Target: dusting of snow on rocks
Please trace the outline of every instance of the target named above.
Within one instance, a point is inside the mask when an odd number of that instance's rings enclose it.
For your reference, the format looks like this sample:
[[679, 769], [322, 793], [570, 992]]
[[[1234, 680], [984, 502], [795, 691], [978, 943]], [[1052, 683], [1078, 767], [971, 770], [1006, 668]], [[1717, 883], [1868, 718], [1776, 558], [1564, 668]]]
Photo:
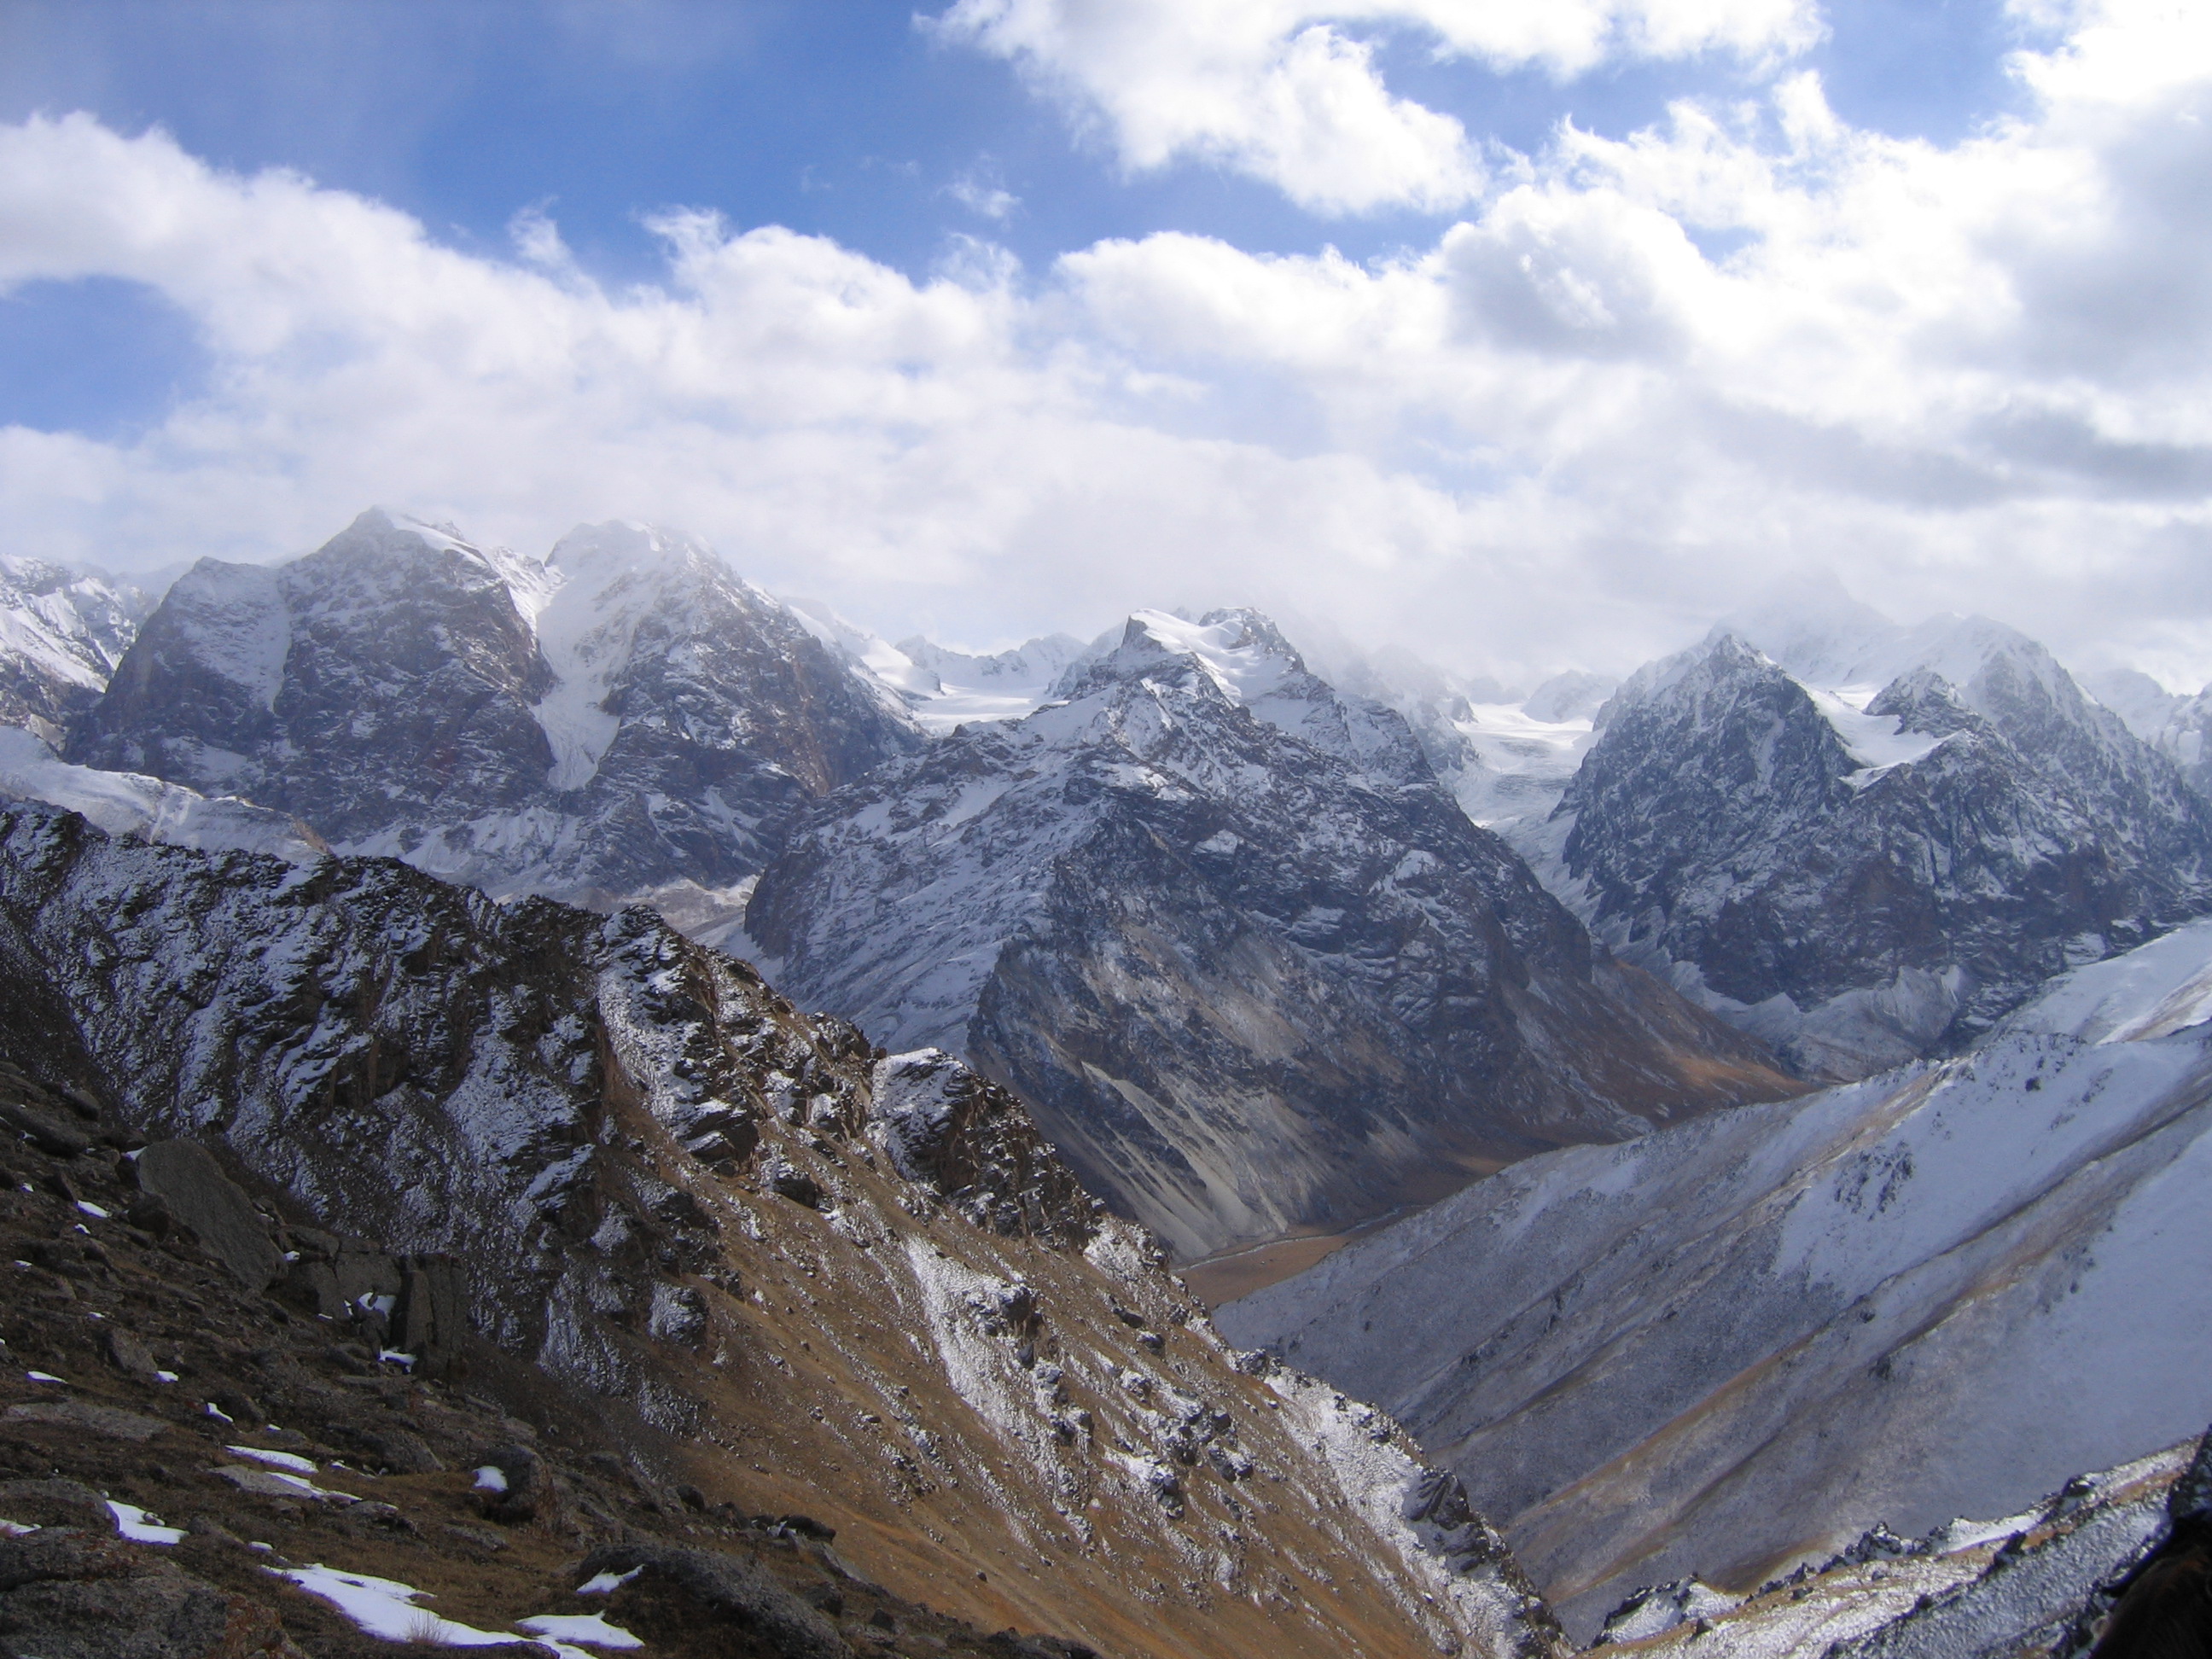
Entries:
[[373, 508], [318, 551], [275, 568], [201, 562], [174, 584], [130, 646], [101, 698], [70, 726], [68, 758], [106, 771], [143, 773], [209, 794], [236, 794], [300, 817], [343, 852], [392, 856], [505, 896], [544, 892], [601, 905], [672, 884], [726, 890], [758, 870], [793, 811], [923, 738], [901, 703], [886, 702], [780, 602], [744, 581], [695, 538], [621, 520], [577, 528], [543, 561], [471, 544], [457, 531]]

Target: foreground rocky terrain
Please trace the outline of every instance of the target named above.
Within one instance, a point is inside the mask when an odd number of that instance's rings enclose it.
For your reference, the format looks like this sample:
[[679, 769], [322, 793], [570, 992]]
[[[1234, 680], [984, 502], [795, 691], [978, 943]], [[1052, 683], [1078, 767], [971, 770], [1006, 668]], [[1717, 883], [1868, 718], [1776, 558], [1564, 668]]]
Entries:
[[[1, 1153], [0, 1241], [10, 1258], [0, 1335], [0, 1650], [21, 1655], [365, 1656], [419, 1649], [562, 1638], [567, 1655], [636, 1648], [666, 1655], [940, 1653], [1075, 1656], [1079, 1644], [984, 1631], [904, 1599], [858, 1575], [812, 1516], [746, 1514], [673, 1477], [662, 1447], [641, 1449], [581, 1392], [517, 1363], [466, 1329], [435, 1330], [424, 1280], [459, 1273], [451, 1261], [396, 1255], [281, 1217], [290, 1206], [271, 1194], [258, 1206], [196, 1143], [140, 1144], [140, 1138], [11, 1070], [0, 1071], [0, 1115], [31, 1130]], [[291, 1259], [274, 1291], [257, 1287], [255, 1258]], [[315, 1286], [343, 1279], [359, 1300], [330, 1304]], [[359, 1305], [384, 1295], [397, 1316]]]
[[1959, 1516], [2009, 1513], [2083, 1470], [2112, 1467], [2212, 1419], [2212, 1381], [2202, 1364], [2212, 1291], [2192, 1268], [2212, 1159], [2212, 927], [2202, 923], [2060, 980], [1968, 1054], [1793, 1100], [1711, 1115], [1619, 1147], [1582, 1147], [1528, 1161], [1337, 1254], [1311, 1271], [1216, 1311], [1221, 1326], [1392, 1410], [1462, 1476], [1578, 1635], [1635, 1585], [1695, 1575], [1734, 1594], [1837, 1550], [1879, 1522], [1916, 1534]]
[[[76, 1400], [157, 1420], [143, 1443], [95, 1429], [9, 1426], [18, 1470], [46, 1479], [53, 1469], [169, 1522], [204, 1515], [250, 1547], [436, 1593], [435, 1612], [495, 1632], [525, 1614], [585, 1606], [568, 1595], [629, 1532], [748, 1556], [757, 1546], [789, 1553], [735, 1517], [805, 1514], [785, 1529], [796, 1556], [769, 1568], [801, 1598], [826, 1586], [843, 1601], [836, 1639], [862, 1651], [879, 1613], [923, 1637], [957, 1643], [962, 1628], [1044, 1632], [1114, 1656], [1448, 1652], [1536, 1656], [1556, 1650], [1543, 1607], [1449, 1478], [1430, 1475], [1382, 1415], [1294, 1372], [1237, 1364], [1147, 1240], [1098, 1212], [1017, 1103], [945, 1056], [890, 1054], [773, 995], [744, 965], [691, 945], [641, 911], [607, 917], [526, 900], [507, 909], [387, 860], [325, 860], [313, 865], [108, 840], [80, 817], [35, 807], [0, 813], [0, 1039], [16, 1073], [9, 1162], [34, 1191], [9, 1200], [37, 1287], [3, 1334], [31, 1346], [9, 1406]], [[162, 1146], [207, 1148], [259, 1219], [185, 1221], [222, 1268], [176, 1255], [124, 1186], [179, 1156]], [[390, 1504], [421, 1540], [380, 1512], [285, 1490], [240, 1510], [236, 1475], [202, 1433], [205, 1400], [228, 1413], [224, 1443], [289, 1451], [318, 1466], [289, 1469], [362, 1501]], [[520, 1531], [481, 1512], [485, 1442], [534, 1449], [550, 1469], [551, 1514]], [[254, 1576], [260, 1554], [217, 1539], [161, 1558], [227, 1595], [257, 1589], [292, 1632], [298, 1606]], [[677, 1653], [837, 1650], [685, 1645], [652, 1571], [610, 1603]], [[124, 1330], [175, 1382], [132, 1382], [98, 1356], [99, 1326]], [[446, 1470], [399, 1468], [418, 1438]], [[96, 1561], [39, 1583], [100, 1583]], [[155, 1142], [133, 1167], [115, 1162], [118, 1143]], [[328, 1618], [287, 1638], [340, 1640]], [[303, 1438], [248, 1435], [257, 1417]], [[808, 1542], [833, 1528], [833, 1569]]]
[[898, 1047], [929, 1043], [953, 1050], [1020, 1094], [1079, 1175], [1186, 1257], [1296, 1229], [1334, 1230], [1437, 1194], [1478, 1171], [1560, 1143], [1620, 1139], [1711, 1107], [1792, 1091], [1760, 1049], [1643, 974], [1617, 966], [1503, 843], [1473, 825], [1442, 787], [1399, 714], [1322, 682], [1263, 617], [1232, 611], [1192, 623], [1155, 611], [1133, 617], [1117, 648], [1073, 668], [1048, 705], [1018, 722], [969, 727], [829, 797], [803, 817], [751, 897], [746, 925], [778, 984]]

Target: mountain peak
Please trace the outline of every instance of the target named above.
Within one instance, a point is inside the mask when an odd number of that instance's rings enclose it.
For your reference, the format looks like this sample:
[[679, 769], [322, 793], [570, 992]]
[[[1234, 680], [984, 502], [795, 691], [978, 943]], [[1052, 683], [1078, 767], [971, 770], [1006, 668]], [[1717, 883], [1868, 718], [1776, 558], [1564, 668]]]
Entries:
[[628, 570], [659, 567], [678, 567], [697, 560], [720, 565], [722, 562], [705, 541], [690, 533], [632, 520], [612, 520], [596, 524], [580, 523], [558, 541], [544, 560], [547, 566], [574, 578], [588, 574], [614, 575]]
[[1054, 693], [1069, 699], [1144, 675], [1178, 659], [1193, 665], [1231, 702], [1251, 705], [1280, 691], [1292, 677], [1309, 678], [1304, 660], [1267, 617], [1254, 609], [1236, 608], [1211, 611], [1197, 622], [1166, 611], [1140, 610], [1130, 614], [1120, 644], [1103, 656], [1074, 665]]

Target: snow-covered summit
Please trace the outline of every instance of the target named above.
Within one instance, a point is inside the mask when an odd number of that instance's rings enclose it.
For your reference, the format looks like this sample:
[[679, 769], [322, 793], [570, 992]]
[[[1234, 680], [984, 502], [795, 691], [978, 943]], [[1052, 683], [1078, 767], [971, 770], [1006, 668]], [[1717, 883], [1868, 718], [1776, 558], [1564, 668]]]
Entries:
[[1074, 702], [1124, 683], [1189, 684], [1201, 678], [1223, 698], [1288, 737], [1332, 756], [1364, 775], [1396, 783], [1427, 782], [1431, 773], [1403, 717], [1379, 701], [1344, 693], [1309, 669], [1303, 657], [1271, 619], [1254, 609], [1237, 608], [1211, 611], [1194, 622], [1164, 611], [1133, 612], [1114, 648], [1079, 660], [1054, 689], [1054, 698]]
[[788, 597], [784, 601], [809, 629], [925, 731], [939, 735], [969, 722], [1020, 719], [1049, 699], [1055, 680], [1087, 650], [1082, 642], [1063, 633], [1034, 638], [1018, 647], [992, 653], [975, 653], [940, 646], [919, 635], [892, 643], [817, 600]]
[[276, 568], [202, 561], [175, 584], [123, 659], [105, 696], [71, 730], [70, 758], [108, 771], [146, 773], [207, 793], [242, 795], [304, 819], [343, 850], [398, 855], [435, 873], [503, 892], [549, 891], [599, 902], [680, 881], [725, 888], [757, 870], [795, 808], [921, 738], [910, 720], [849, 672], [785, 606], [741, 580], [703, 543], [680, 533], [623, 521], [578, 527], [544, 561], [471, 543], [456, 529], [373, 507], [316, 552]]
[[96, 701], [157, 596], [131, 583], [76, 570], [40, 559], [0, 555], [0, 724], [30, 726], [49, 743], [59, 743], [70, 721]]
[[1839, 603], [1836, 627], [1796, 626], [1778, 609], [1716, 627], [1698, 646], [1640, 668], [1598, 713], [1596, 738], [1548, 825], [1559, 851], [1543, 870], [1610, 945], [1768, 1041], [1811, 1077], [1854, 1077], [1973, 1036], [2052, 973], [2133, 945], [2212, 906], [2212, 813], [2167, 761], [2087, 696], [2042, 645], [1988, 619], [1946, 617], [1909, 629]]

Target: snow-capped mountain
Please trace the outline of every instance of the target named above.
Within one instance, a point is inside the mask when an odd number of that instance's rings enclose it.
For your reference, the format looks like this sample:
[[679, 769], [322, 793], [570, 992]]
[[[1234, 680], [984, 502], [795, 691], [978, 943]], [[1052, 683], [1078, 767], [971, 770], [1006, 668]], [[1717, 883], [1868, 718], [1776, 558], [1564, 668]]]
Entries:
[[1017, 647], [994, 653], [975, 653], [940, 647], [919, 635], [900, 641], [897, 648], [937, 683], [937, 694], [916, 707], [916, 714], [932, 731], [945, 732], [969, 720], [1016, 719], [1029, 714], [1051, 696], [1055, 684], [1075, 665], [1113, 641], [1085, 642], [1064, 633], [1035, 637]]
[[1547, 874], [1608, 944], [1776, 1045], [1806, 1076], [1858, 1077], [1983, 1030], [2049, 975], [2132, 945], [2212, 906], [2212, 812], [2166, 758], [2080, 691], [2064, 669], [2035, 642], [1986, 620], [1946, 618], [1909, 630], [1847, 610], [1825, 627], [1752, 617], [1775, 650], [1727, 623], [1696, 648], [1639, 670], [1600, 712], [1597, 735], [1548, 827], [1560, 850]]
[[2212, 922], [2199, 922], [2057, 981], [1968, 1054], [1802, 1097], [1706, 1115], [1621, 1146], [1575, 1148], [1522, 1163], [1216, 1314], [1232, 1340], [1259, 1342], [1394, 1412], [1462, 1475], [1580, 1635], [1632, 1586], [1696, 1575], [1739, 1594], [1802, 1559], [1826, 1556], [1879, 1522], [1913, 1534], [1958, 1516], [2010, 1514], [2080, 1470], [2108, 1467], [2196, 1433], [2212, 1415], [2203, 1334], [2212, 1328], [2212, 1278], [2197, 1270], [2212, 1161]]
[[[440, 1254], [483, 1347], [465, 1350], [529, 1396], [543, 1372], [585, 1394], [629, 1452], [637, 1498], [680, 1516], [714, 1500], [837, 1538], [836, 1577], [879, 1581], [987, 1629], [1051, 1629], [1133, 1659], [1474, 1651], [1510, 1659], [1557, 1659], [1557, 1629], [1450, 1479], [1424, 1468], [1394, 1425], [1296, 1372], [1239, 1368], [1141, 1232], [1101, 1215], [1009, 1096], [937, 1053], [886, 1055], [839, 1021], [802, 1014], [741, 964], [689, 943], [637, 909], [608, 919], [538, 899], [506, 907], [387, 860], [327, 860], [304, 872], [277, 860], [108, 840], [79, 817], [0, 810], [0, 1060], [100, 1112], [109, 1135], [198, 1141], [340, 1251], [369, 1237], [413, 1260]], [[625, 1534], [614, 1513], [541, 1490], [538, 1522], [573, 1555], [573, 1540]], [[238, 1194], [261, 1261], [245, 1287], [313, 1291], [313, 1263], [280, 1257]], [[240, 1387], [342, 1398], [349, 1390], [237, 1350]], [[386, 1404], [434, 1413], [438, 1394], [386, 1368]], [[9, 1104], [9, 1121], [65, 1151], [89, 1137]], [[106, 1285], [115, 1282], [89, 1229], [124, 1225], [96, 1206], [79, 1229]], [[52, 1299], [53, 1277], [22, 1267], [10, 1295]], [[317, 1542], [361, 1561], [360, 1525]], [[146, 1298], [137, 1278], [126, 1299], [98, 1298], [136, 1321]], [[465, 1473], [428, 1490], [440, 1505], [468, 1492]], [[789, 1653], [848, 1652], [835, 1631]], [[1082, 1651], [994, 1638], [1009, 1654]], [[192, 1259], [175, 1225], [164, 1248]]]
[[782, 605], [738, 579], [699, 542], [621, 522], [579, 528], [541, 562], [471, 545], [453, 531], [371, 510], [316, 553], [273, 568], [203, 561], [173, 586], [120, 663], [105, 696], [71, 730], [69, 757], [102, 769], [140, 772], [295, 814], [344, 851], [390, 854], [496, 892], [547, 891], [596, 900], [679, 883], [708, 890], [734, 884], [757, 869], [798, 807], [922, 740], [910, 721], [854, 674]]
[[899, 1048], [931, 1043], [957, 1051], [1021, 1094], [1077, 1171], [1190, 1257], [1240, 1239], [1349, 1224], [1449, 1184], [1454, 1174], [1572, 1140], [1620, 1139], [1668, 1116], [1786, 1088], [1754, 1049], [1647, 978], [1614, 966], [1504, 845], [1472, 824], [1438, 784], [1403, 720], [1380, 703], [1341, 695], [1312, 673], [1264, 617], [1223, 611], [1196, 623], [1149, 611], [1132, 617], [1115, 649], [1070, 669], [1051, 703], [1019, 722], [972, 726], [837, 793], [805, 815], [752, 896], [747, 923], [783, 987]]
[[143, 620], [153, 608], [157, 596], [127, 582], [79, 573], [46, 562], [15, 556], [0, 556], [0, 726], [28, 726], [50, 743], [58, 742], [71, 720], [94, 704]]

